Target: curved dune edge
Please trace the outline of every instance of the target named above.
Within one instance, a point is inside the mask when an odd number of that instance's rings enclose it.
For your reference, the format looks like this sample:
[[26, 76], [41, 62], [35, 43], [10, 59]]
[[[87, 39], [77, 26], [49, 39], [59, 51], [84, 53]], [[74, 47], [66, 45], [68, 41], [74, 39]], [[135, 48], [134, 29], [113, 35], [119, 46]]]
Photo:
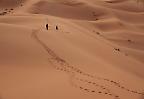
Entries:
[[[60, 1], [52, 0], [29, 0], [29, 1], [20, 3], [17, 6], [13, 5], [8, 5], [4, 6], [0, 18], [0, 81], [0, 98], [3, 99], [40, 99], [38, 98], [45, 99], [49, 98], [56, 99], [72, 99], [76, 98], [83, 99], [93, 99], [97, 98], [102, 99], [143, 99], [144, 95], [143, 91], [144, 75], [143, 70], [144, 60], [143, 40], [144, 36], [143, 21], [143, 9], [139, 9], [133, 10], [129, 9], [128, 5], [135, 9], [135, 6], [131, 5], [131, 2], [122, 0], [114, 1], [97, 1], [93, 0], [89, 1], [83, 0], [58, 0]], [[48, 32], [45, 27], [46, 22], [50, 25]], [[122, 8], [124, 2], [126, 9]], [[58, 26], [58, 30], [56, 30], [56, 26]], [[2, 13], [6, 11], [8, 13]]]

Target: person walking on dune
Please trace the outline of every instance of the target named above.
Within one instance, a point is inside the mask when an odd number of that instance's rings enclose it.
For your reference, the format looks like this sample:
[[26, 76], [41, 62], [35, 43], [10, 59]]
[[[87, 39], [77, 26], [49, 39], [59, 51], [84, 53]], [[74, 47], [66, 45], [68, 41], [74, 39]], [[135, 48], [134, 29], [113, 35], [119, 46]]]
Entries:
[[48, 24], [46, 24], [46, 28], [48, 31], [49, 27]]
[[56, 24], [56, 30], [58, 30], [58, 26]]

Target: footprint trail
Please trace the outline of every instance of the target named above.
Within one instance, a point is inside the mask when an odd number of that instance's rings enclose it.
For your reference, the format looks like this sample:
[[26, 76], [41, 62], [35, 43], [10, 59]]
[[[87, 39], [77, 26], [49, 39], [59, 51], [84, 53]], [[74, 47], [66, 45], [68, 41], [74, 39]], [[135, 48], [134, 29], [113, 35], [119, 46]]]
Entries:
[[[144, 95], [144, 93], [135, 91], [127, 88], [123, 86], [118, 82], [105, 78], [94, 76], [84, 72], [85, 71], [79, 70], [81, 69], [76, 68], [68, 63], [63, 59], [60, 57], [54, 52], [38, 37], [38, 33], [39, 33], [41, 29], [36, 29], [38, 30], [32, 30], [32, 32], [31, 37], [39, 44], [43, 47], [48, 54], [48, 61], [54, 65], [54, 68], [60, 71], [66, 72], [70, 77], [71, 78], [72, 86], [73, 86], [80, 89], [85, 91], [88, 92], [100, 94], [104, 94], [110, 96], [114, 98], [120, 99], [120, 96], [115, 94], [112, 92], [111, 91], [111, 90], [107, 88], [103, 85], [101, 85], [93, 81], [88, 80], [81, 78], [76, 77], [77, 75], [78, 74], [85, 77], [92, 78], [99, 81], [104, 81], [108, 82], [113, 85], [116, 86], [121, 89], [129, 92], [141, 95]], [[73, 82], [73, 80], [75, 80], [79, 81], [83, 83], [87, 83], [89, 85], [93, 85], [94, 88], [96, 88], [96, 87], [101, 89], [100, 91], [86, 88], [79, 85]]]

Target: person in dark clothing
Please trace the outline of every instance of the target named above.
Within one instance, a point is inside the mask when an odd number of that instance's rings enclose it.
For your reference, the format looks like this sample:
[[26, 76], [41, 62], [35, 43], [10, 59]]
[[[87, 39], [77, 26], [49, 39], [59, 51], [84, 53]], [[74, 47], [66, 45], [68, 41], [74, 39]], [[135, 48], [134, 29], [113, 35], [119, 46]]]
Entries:
[[49, 27], [48, 29], [48, 24], [46, 24], [46, 28], [48, 31]]
[[56, 24], [56, 30], [58, 30], [58, 26]]

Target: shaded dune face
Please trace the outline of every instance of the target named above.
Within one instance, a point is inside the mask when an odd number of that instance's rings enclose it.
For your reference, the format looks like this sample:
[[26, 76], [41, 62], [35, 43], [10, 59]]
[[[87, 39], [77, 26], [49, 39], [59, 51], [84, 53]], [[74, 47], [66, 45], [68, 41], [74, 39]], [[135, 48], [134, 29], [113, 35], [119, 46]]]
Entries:
[[27, 0], [0, 0], [0, 8], [5, 8], [12, 7], [16, 7], [20, 4], [26, 1]]
[[115, 31], [122, 29], [126, 29], [125, 28], [124, 24], [118, 21], [107, 21], [109, 22], [104, 22], [94, 23], [93, 25], [97, 28], [101, 30], [106, 32]]
[[110, 33], [107, 35], [106, 34], [106, 39], [110, 40], [118, 44], [118, 45], [123, 46], [123, 47], [132, 49], [139, 50], [143, 51], [144, 50], [143, 43], [144, 39], [143, 41], [144, 37], [144, 35], [143, 35], [139, 33], [138, 35], [138, 32], [134, 32], [126, 31], [124, 32]]
[[92, 21], [96, 20], [97, 17], [102, 17], [107, 15], [107, 12], [102, 8], [97, 8], [99, 7], [95, 8], [91, 7], [81, 2], [71, 2], [73, 1], [69, 2], [71, 1], [67, 2], [53, 2], [41, 1], [37, 3], [32, 7], [33, 8], [29, 11], [32, 13], [37, 14], [43, 14], [55, 16], [60, 17], [74, 19], [87, 20]]
[[123, 1], [121, 0], [121, 2], [116, 1], [118, 2], [116, 2], [112, 1], [114, 2], [110, 1], [112, 2], [108, 1], [107, 0], [108, 4], [107, 5], [111, 8], [125, 11], [134, 12], [144, 12], [144, 7], [141, 5], [143, 4], [137, 3], [136, 2], [132, 0], [126, 1], [128, 0]]
[[119, 3], [128, 2], [126, 1], [130, 2], [134, 2], [137, 3], [135, 2], [139, 3], [143, 3], [144, 1], [144, 0], [102, 0], [108, 3]]
[[85, 5], [85, 3], [84, 2], [76, 1], [73, 0], [73, 1], [68, 0], [70, 1], [65, 0], [63, 1], [55, 1], [57, 2], [61, 4], [62, 4], [70, 6], [78, 6]]
[[144, 22], [144, 18], [143, 20], [144, 16], [144, 15], [140, 14], [133, 13], [121, 12], [116, 12], [115, 10], [115, 16], [122, 21], [133, 24], [143, 24]]
[[126, 1], [127, 0], [105, 0], [105, 2], [110, 3], [118, 3]]

